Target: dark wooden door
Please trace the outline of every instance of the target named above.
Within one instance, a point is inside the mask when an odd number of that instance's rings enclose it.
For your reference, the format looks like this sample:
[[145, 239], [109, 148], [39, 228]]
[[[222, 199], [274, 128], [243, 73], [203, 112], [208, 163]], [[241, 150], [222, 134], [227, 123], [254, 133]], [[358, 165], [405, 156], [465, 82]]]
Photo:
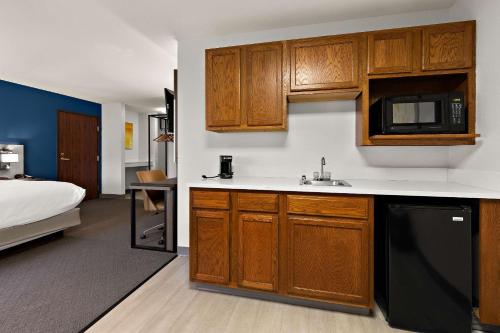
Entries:
[[96, 117], [61, 111], [58, 114], [58, 180], [75, 184], [86, 189], [86, 199], [94, 199], [98, 197], [98, 165], [99, 161], [98, 144], [98, 120]]

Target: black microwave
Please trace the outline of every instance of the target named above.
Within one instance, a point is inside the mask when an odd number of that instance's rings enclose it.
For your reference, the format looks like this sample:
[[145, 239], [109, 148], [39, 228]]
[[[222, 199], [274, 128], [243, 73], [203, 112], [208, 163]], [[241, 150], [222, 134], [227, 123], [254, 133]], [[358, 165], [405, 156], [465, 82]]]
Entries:
[[405, 96], [383, 97], [376, 101], [370, 108], [370, 115], [371, 129], [377, 132], [370, 134], [421, 134], [444, 133], [467, 133], [467, 124], [466, 111], [463, 92], [449, 92], [451, 93], [433, 94], [424, 94]]

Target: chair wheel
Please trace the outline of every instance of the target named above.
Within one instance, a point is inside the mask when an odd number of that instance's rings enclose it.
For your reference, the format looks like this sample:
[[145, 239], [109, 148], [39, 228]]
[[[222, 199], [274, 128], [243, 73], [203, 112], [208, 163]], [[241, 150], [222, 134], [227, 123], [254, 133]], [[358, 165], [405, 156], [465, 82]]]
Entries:
[[140, 239], [145, 239], [148, 237], [146, 235], [142, 235], [141, 234]]

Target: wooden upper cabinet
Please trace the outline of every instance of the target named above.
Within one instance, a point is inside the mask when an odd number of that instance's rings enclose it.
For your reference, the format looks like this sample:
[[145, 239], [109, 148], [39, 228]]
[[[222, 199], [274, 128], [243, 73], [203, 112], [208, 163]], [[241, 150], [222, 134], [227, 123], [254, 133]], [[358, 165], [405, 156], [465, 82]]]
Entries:
[[[356, 141], [358, 145], [446, 145], [475, 144], [475, 21], [459, 22], [330, 36], [245, 45], [206, 50], [206, 129], [214, 132], [245, 131], [278, 131], [287, 129], [287, 102], [299, 102], [356, 99], [357, 121]], [[441, 93], [445, 90], [459, 90], [467, 93], [468, 133], [445, 135], [440, 134], [388, 136], [370, 131], [370, 107], [375, 99], [385, 96], [421, 93], [420, 89], [414, 91], [413, 86], [418, 86], [424, 77], [434, 77], [447, 82], [443, 85], [426, 87], [428, 93]], [[377, 91], [373, 93], [371, 87], [378, 84], [375, 80], [408, 78], [408, 85], [403, 85], [392, 91]], [[464, 84], [455, 85], [452, 75], [465, 74]]]
[[412, 71], [414, 49], [413, 48], [413, 30], [404, 30], [402, 31], [389, 31], [373, 32], [368, 34], [368, 74], [389, 73], [406, 73]]
[[231, 48], [211, 49], [206, 51], [206, 125], [207, 129], [214, 127], [231, 127], [240, 126], [241, 122], [240, 79], [240, 62], [241, 52], [240, 47], [229, 47]]
[[312, 90], [322, 90], [344, 88], [353, 88], [359, 86], [359, 35], [352, 35], [350, 36], [328, 37], [315, 38], [304, 40], [291, 41], [289, 45], [290, 49], [290, 89], [293, 91]]
[[244, 118], [246, 115], [246, 124], [248, 127], [271, 126], [283, 127], [285, 123], [286, 109], [286, 103], [283, 93], [283, 43], [275, 43], [251, 45], [244, 48], [243, 85], [243, 98]]
[[195, 209], [191, 211], [190, 234], [190, 276], [192, 281], [209, 282], [214, 283], [225, 284], [229, 284], [229, 219], [230, 213], [226, 210], [203, 210]]
[[274, 214], [250, 213], [240, 213], [238, 222], [239, 236], [238, 263], [238, 284], [243, 287], [271, 291], [277, 291], [278, 271], [278, 216]]
[[370, 236], [369, 225], [366, 220], [355, 220], [340, 218], [307, 217], [289, 215], [287, 223], [288, 233], [288, 293], [293, 295], [368, 306], [370, 302]]
[[474, 38], [475, 22], [460, 22], [447, 24], [423, 27], [422, 42], [422, 49], [423, 53], [422, 64], [422, 70], [441, 70], [467, 68], [472, 67], [475, 47]]

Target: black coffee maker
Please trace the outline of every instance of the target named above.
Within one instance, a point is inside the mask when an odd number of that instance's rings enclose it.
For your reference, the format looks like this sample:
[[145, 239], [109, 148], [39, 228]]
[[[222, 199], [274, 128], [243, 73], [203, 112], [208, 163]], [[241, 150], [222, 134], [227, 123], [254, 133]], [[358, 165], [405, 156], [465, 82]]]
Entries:
[[219, 175], [221, 179], [231, 179], [233, 175], [232, 168], [232, 156], [226, 155], [220, 155], [220, 171]]

